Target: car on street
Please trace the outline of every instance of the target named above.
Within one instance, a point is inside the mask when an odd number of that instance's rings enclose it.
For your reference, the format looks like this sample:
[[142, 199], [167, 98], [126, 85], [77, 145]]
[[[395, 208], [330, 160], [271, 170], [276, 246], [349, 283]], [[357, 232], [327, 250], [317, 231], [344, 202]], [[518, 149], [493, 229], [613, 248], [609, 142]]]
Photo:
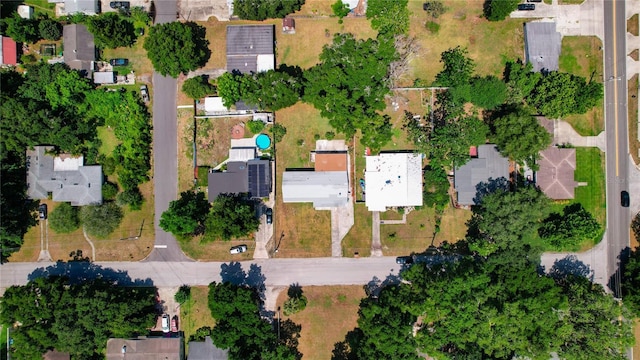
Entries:
[[413, 263], [413, 257], [409, 256], [400, 256], [396, 258], [396, 263], [402, 265], [409, 265]]
[[42, 220], [46, 220], [48, 216], [48, 212], [47, 205], [45, 204], [40, 204], [38, 209], [39, 215], [39, 219]]
[[272, 208], [267, 208], [265, 213], [266, 217], [266, 223], [268, 224], [272, 224], [273, 220], [273, 212]]
[[243, 253], [247, 251], [247, 246], [245, 245], [237, 245], [239, 246], [234, 246], [230, 248], [230, 254], [238, 254]]
[[517, 8], [518, 10], [523, 11], [530, 11], [535, 10], [535, 4], [525, 3], [523, 4], [519, 4]]
[[170, 332], [170, 318], [168, 314], [163, 314], [162, 316], [162, 320], [161, 325], [163, 333], [167, 333]]
[[127, 66], [128, 64], [128, 59], [122, 58], [116, 58], [110, 60], [110, 64], [113, 66]]
[[527, 2], [531, 3], [535, 2], [538, 3], [542, 2], [542, 0], [527, 0]]
[[140, 93], [142, 98], [145, 103], [148, 102], [149, 102], [149, 96], [148, 89], [147, 85], [141, 85], [140, 88]]
[[626, 191], [622, 191], [621, 194], [621, 206], [624, 207], [629, 207], [630, 205], [630, 197], [628, 192]]
[[126, 11], [128, 11], [130, 7], [130, 2], [128, 1], [111, 1], [109, 4], [110, 8], [117, 10], [120, 9]]

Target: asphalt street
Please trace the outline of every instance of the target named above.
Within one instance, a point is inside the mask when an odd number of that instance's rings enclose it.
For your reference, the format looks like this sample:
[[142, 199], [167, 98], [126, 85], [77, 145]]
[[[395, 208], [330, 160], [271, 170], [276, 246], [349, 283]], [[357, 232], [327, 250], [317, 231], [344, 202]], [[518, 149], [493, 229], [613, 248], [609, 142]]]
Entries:
[[[604, 1], [604, 44], [605, 114], [606, 146], [606, 186], [607, 208], [607, 227], [605, 237], [608, 244], [607, 271], [609, 278], [608, 285], [616, 297], [620, 297], [620, 255], [629, 247], [630, 239], [629, 231], [631, 216], [629, 209], [621, 206], [621, 191], [629, 191], [629, 167], [634, 165], [629, 163], [628, 132], [626, 56], [626, 30], [625, 1]], [[631, 201], [638, 198], [637, 194], [632, 194]]]
[[[155, 233], [155, 241], [154, 248], [145, 261], [189, 261], [180, 248], [174, 236], [166, 232], [159, 227], [160, 216], [168, 207], [170, 202], [177, 198], [177, 80], [154, 72], [153, 77], [153, 137], [155, 215], [154, 219]], [[176, 20], [177, 9], [176, 0], [155, 1], [155, 24], [168, 23]]]

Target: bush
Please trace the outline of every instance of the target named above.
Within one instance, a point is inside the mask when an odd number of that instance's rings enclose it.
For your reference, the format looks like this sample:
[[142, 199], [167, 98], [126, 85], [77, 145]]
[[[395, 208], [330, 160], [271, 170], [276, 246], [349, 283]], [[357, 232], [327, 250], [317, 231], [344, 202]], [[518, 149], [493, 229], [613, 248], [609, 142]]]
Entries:
[[50, 40], [54, 41], [60, 39], [62, 35], [62, 25], [55, 20], [46, 18], [46, 19], [41, 20], [38, 26], [40, 37], [46, 40]]
[[328, 140], [332, 140], [334, 139], [336, 134], [332, 131], [327, 131], [325, 134], [326, 139]]
[[333, 12], [335, 16], [339, 17], [341, 19], [349, 14], [350, 10], [347, 4], [346, 4], [341, 0], [337, 0], [331, 7]]
[[69, 233], [74, 231], [79, 228], [80, 224], [78, 216], [78, 208], [70, 205], [69, 203], [63, 202], [57, 207], [49, 214], [49, 225], [55, 232], [60, 233]]
[[185, 80], [182, 86], [182, 91], [188, 96], [193, 99], [200, 99], [206, 97], [204, 96], [215, 94], [216, 90], [215, 85], [211, 84], [206, 76], [198, 76]]
[[112, 202], [108, 202], [101, 205], [92, 205], [82, 207], [79, 212], [79, 217], [88, 234], [94, 236], [101, 238], [105, 238], [109, 235], [119, 226], [123, 216], [123, 211], [118, 205]]
[[177, 293], [175, 294], [174, 298], [177, 303], [182, 304], [191, 299], [191, 287], [188, 285], [182, 285], [179, 289]]
[[307, 299], [303, 295], [299, 298], [290, 298], [285, 301], [283, 308], [283, 312], [285, 316], [289, 316], [293, 314], [297, 313], [305, 309], [307, 304]]
[[103, 200], [114, 200], [116, 197], [118, 193], [119, 189], [117, 184], [109, 182], [105, 182], [102, 186], [102, 194]]
[[493, 21], [501, 21], [505, 19], [511, 12], [516, 10], [520, 0], [486, 0], [483, 6], [483, 11], [484, 15], [488, 20]]
[[34, 54], [24, 54], [22, 56], [21, 54], [20, 61], [24, 64], [32, 64], [36, 62], [37, 60]]
[[441, 1], [428, 1], [424, 3], [424, 9], [430, 16], [434, 18], [438, 18], [438, 17], [446, 12], [446, 9]]
[[269, 131], [272, 133], [274, 142], [277, 143], [281, 141], [286, 134], [287, 132], [286, 128], [283, 125], [279, 124], [274, 124], [274, 125], [270, 127]]
[[242, 19], [249, 20], [254, 20], [261, 21], [270, 18], [282, 18], [289, 14], [299, 11], [302, 6], [305, 2], [305, 0], [272, 0], [268, 1], [260, 0], [233, 0], [233, 10], [235, 15]]
[[263, 131], [265, 127], [265, 123], [264, 122], [260, 120], [255, 120], [257, 121], [251, 121], [247, 122], [247, 127], [251, 133], [256, 134], [257, 134]]
[[435, 34], [439, 32], [440, 26], [439, 24], [433, 21], [427, 21], [425, 25], [426, 29], [433, 34]]
[[140, 210], [142, 206], [144, 199], [138, 187], [133, 188], [124, 190], [124, 191], [117, 195], [116, 200], [117, 205], [124, 206], [128, 205], [130, 210]]
[[102, 157], [98, 159], [98, 161], [102, 166], [102, 168], [104, 175], [109, 176], [115, 173], [116, 168], [117, 164], [116, 160], [114, 158], [109, 156], [110, 157]]

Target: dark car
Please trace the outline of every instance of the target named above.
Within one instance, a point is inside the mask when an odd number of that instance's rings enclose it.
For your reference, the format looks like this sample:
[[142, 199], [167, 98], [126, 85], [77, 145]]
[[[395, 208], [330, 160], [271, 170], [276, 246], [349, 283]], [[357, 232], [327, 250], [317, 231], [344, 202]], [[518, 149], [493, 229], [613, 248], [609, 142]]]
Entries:
[[265, 213], [266, 215], [266, 223], [268, 224], [272, 224], [273, 220], [273, 212], [272, 208], [267, 208]]
[[39, 219], [44, 220], [46, 220], [48, 216], [48, 212], [47, 205], [45, 204], [40, 204], [38, 209], [39, 213]]
[[539, 3], [543, 1], [541, 0], [527, 0], [527, 2], [532, 3]]
[[127, 66], [128, 64], [128, 59], [120, 58], [115, 58], [117, 59], [112, 59], [110, 60], [110, 64], [113, 66]]
[[128, 10], [130, 7], [130, 2], [128, 1], [113, 1], [109, 3], [110, 8], [114, 9], [118, 10], [116, 9]]
[[413, 263], [413, 257], [409, 256], [400, 256], [396, 258], [396, 263], [399, 264], [404, 265], [408, 265]]
[[626, 191], [622, 191], [621, 194], [621, 206], [624, 207], [629, 207], [630, 205], [630, 197], [628, 192]]
[[535, 4], [526, 3], [524, 4], [519, 4], [517, 8], [518, 10], [523, 11], [530, 11], [535, 10]]

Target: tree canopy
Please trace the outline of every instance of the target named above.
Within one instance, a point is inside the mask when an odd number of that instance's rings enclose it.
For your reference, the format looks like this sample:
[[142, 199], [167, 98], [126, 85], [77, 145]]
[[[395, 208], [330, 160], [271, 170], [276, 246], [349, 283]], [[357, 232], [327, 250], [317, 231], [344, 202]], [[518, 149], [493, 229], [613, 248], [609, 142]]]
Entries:
[[435, 83], [439, 86], [450, 87], [457, 87], [463, 85], [469, 84], [472, 75], [475, 68], [475, 64], [473, 60], [468, 57], [468, 49], [457, 46], [454, 48], [450, 48], [442, 53], [440, 62], [443, 63], [444, 67], [442, 71], [436, 75]]
[[18, 43], [34, 43], [40, 40], [39, 24], [37, 19], [23, 19], [16, 11], [10, 16], [0, 20], [2, 23], [0, 27], [4, 29], [3, 34], [11, 38]]
[[136, 40], [136, 35], [134, 25], [129, 19], [122, 16], [115, 12], [105, 12], [88, 18], [86, 22], [87, 28], [94, 36], [96, 46], [103, 48], [107, 48], [128, 47], [134, 44]]
[[517, 9], [517, 5], [521, 2], [518, 0], [485, 0], [483, 8], [484, 15], [488, 20], [493, 21], [501, 21], [505, 19], [509, 14]]
[[250, 233], [257, 230], [259, 225], [259, 220], [256, 216], [255, 209], [255, 202], [246, 198], [240, 194], [223, 194], [218, 195], [212, 205], [210, 213], [205, 222], [205, 235], [203, 241], [211, 241], [219, 239], [228, 241], [234, 238], [244, 237]]
[[560, 250], [568, 249], [577, 250], [577, 246], [585, 240], [595, 240], [596, 236], [600, 234], [600, 225], [590, 212], [589, 212], [579, 203], [565, 206], [562, 214], [552, 213], [548, 218], [544, 220], [538, 231], [541, 238], [543, 239], [554, 248]]
[[170, 23], [160, 24], [152, 26], [144, 43], [144, 48], [156, 71], [165, 76], [168, 75], [175, 78], [181, 73], [186, 73], [197, 69], [205, 64], [208, 60], [210, 56], [210, 52], [208, 48], [209, 43], [206, 39], [206, 30], [204, 27], [192, 22], [183, 23], [175, 21]]
[[505, 107], [505, 114], [497, 118], [493, 123], [493, 133], [491, 137], [493, 141], [497, 144], [500, 151], [504, 156], [516, 161], [520, 164], [526, 164], [531, 167], [535, 167], [535, 161], [540, 157], [539, 152], [547, 148], [552, 143], [552, 137], [546, 129], [538, 123], [537, 119], [533, 116], [525, 109], [518, 107], [514, 109]]
[[40, 37], [46, 40], [50, 40], [54, 41], [59, 40], [62, 36], [62, 32], [63, 28], [61, 24], [57, 21], [49, 18], [45, 18], [40, 21], [38, 25], [38, 29]]
[[123, 216], [123, 211], [119, 206], [112, 202], [107, 202], [100, 205], [94, 205], [84, 206], [80, 209], [79, 216], [84, 228], [88, 234], [104, 239], [114, 231], [119, 226]]
[[71, 206], [68, 202], [63, 202], [58, 205], [49, 215], [48, 220], [49, 220], [49, 224], [54, 231], [58, 233], [68, 233], [74, 231], [79, 228], [80, 224], [78, 214], [78, 208]]
[[367, 4], [366, 17], [371, 21], [371, 25], [373, 29], [377, 30], [380, 35], [391, 37], [407, 33], [409, 29], [409, 12], [407, 6], [408, 0], [368, 0]]
[[216, 87], [210, 83], [208, 77], [204, 76], [198, 76], [185, 80], [182, 86], [182, 92], [191, 98], [196, 100], [203, 98], [208, 95], [212, 95], [216, 93]]
[[180, 198], [170, 202], [169, 207], [166, 211], [162, 213], [159, 225], [162, 229], [177, 236], [193, 235], [202, 231], [203, 224], [209, 214], [210, 206], [209, 202], [202, 192], [196, 193], [192, 191], [185, 191], [180, 194]]
[[4, 294], [1, 305], [0, 319], [3, 324], [14, 324], [19, 322], [20, 326], [14, 327], [10, 333], [14, 341], [12, 358], [31, 359], [41, 358], [49, 348], [71, 353], [72, 358], [85, 359], [94, 359], [103, 358], [108, 338], [128, 338], [140, 333], [145, 333], [155, 324], [155, 299], [156, 289], [151, 287], [125, 287], [116, 285], [116, 281], [101, 279], [90, 280], [86, 279], [79, 283], [75, 283], [64, 277], [38, 277], [25, 285], [9, 287]]
[[634, 314], [636, 317], [640, 316], [640, 248], [636, 248], [631, 252], [627, 261], [623, 266], [622, 289], [622, 297], [625, 304]]
[[256, 20], [260, 21], [271, 18], [282, 18], [289, 14], [299, 11], [302, 6], [305, 2], [305, 0], [272, 0], [268, 1], [258, 0], [233, 0], [233, 7], [234, 15], [238, 16], [240, 19], [251, 20]]

